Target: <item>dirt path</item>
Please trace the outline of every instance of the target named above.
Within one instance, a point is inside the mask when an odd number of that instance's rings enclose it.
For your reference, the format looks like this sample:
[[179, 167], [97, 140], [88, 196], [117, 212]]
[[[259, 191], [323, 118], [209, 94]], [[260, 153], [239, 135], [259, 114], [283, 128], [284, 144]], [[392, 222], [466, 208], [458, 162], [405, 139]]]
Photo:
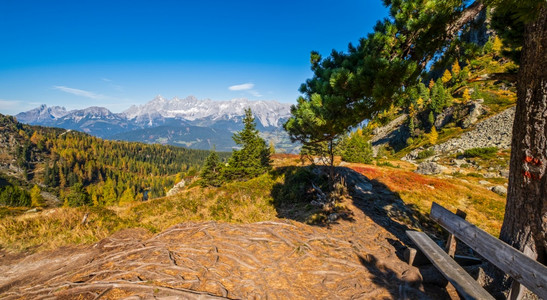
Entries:
[[390, 211], [396, 211], [397, 203], [389, 193], [372, 187], [364, 178], [347, 173], [347, 179], [356, 194], [346, 205], [351, 212], [348, 218], [339, 220], [327, 227], [312, 226], [286, 220], [248, 224], [233, 224], [209, 222], [180, 224], [156, 235], [151, 235], [140, 229], [124, 230], [91, 246], [59, 249], [52, 252], [40, 253], [25, 257], [4, 257], [0, 259], [0, 299], [149, 299], [169, 297], [168, 299], [206, 299], [210, 298], [251, 299], [371, 299], [428, 298], [416, 288], [416, 269], [401, 261], [401, 253], [404, 246], [399, 235], [404, 226], [396, 222]]

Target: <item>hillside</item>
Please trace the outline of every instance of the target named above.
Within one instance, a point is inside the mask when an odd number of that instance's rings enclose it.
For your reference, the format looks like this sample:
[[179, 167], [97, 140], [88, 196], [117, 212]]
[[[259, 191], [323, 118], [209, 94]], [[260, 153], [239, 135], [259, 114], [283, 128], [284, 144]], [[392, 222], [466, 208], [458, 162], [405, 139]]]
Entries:
[[[52, 207], [64, 204], [70, 206], [75, 206], [84, 204], [97, 206], [118, 204], [163, 196], [177, 182], [187, 176], [194, 177], [210, 151], [192, 150], [179, 147], [122, 142], [107, 141], [79, 132], [55, 128], [25, 125], [16, 121], [13, 117], [0, 115], [0, 178], [4, 178], [1, 185], [21, 187], [27, 191], [36, 185], [48, 202], [35, 206], [48, 206]], [[11, 206], [30, 206], [30, 196], [27, 202]], [[220, 153], [222, 158], [226, 158], [230, 153]]]
[[308, 189], [310, 180], [321, 186], [324, 181], [322, 167], [303, 166], [297, 156], [277, 155], [274, 160], [275, 170], [250, 181], [229, 183], [219, 188], [186, 187], [180, 194], [123, 207], [85, 208], [60, 208], [0, 219], [1, 272], [7, 275], [0, 280], [0, 294], [3, 298], [40, 297], [51, 293], [58, 297], [94, 297], [102, 295], [108, 298], [166, 296], [197, 297], [201, 295], [232, 298], [266, 297], [303, 298], [359, 297], [364, 298], [399, 298], [404, 294], [411, 298], [435, 299], [448, 297], [447, 291], [437, 286], [434, 279], [418, 273], [418, 268], [407, 266], [401, 254], [409, 244], [404, 231], [411, 228], [425, 230], [439, 237], [439, 232], [427, 219], [426, 214], [433, 200], [450, 209], [465, 208], [471, 221], [495, 235], [500, 228], [504, 198], [487, 190], [470, 177], [464, 178], [448, 178], [415, 174], [412, 165], [400, 161], [398, 167], [352, 164], [337, 168], [345, 183], [335, 208], [324, 210], [309, 204], [317, 195]]

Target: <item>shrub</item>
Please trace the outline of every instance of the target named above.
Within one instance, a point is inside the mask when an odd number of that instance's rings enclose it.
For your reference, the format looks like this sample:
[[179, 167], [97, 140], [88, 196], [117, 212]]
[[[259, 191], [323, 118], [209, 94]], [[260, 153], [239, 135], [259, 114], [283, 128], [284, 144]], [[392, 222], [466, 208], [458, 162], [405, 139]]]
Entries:
[[417, 158], [420, 159], [424, 159], [432, 156], [436, 154], [435, 153], [434, 149], [428, 149], [421, 151], [417, 154]]
[[463, 156], [469, 158], [475, 157], [479, 157], [485, 159], [491, 158], [497, 153], [498, 149], [497, 147], [485, 147], [483, 148], [474, 148], [468, 149], [464, 151]]

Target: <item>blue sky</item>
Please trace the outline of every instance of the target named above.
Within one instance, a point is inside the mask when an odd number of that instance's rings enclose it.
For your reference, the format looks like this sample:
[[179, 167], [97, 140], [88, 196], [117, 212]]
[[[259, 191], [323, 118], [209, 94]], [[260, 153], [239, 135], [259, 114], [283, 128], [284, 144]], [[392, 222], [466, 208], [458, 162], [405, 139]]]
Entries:
[[309, 66], [309, 52], [315, 50], [326, 56], [333, 49], [345, 51], [349, 42], [355, 43], [369, 32], [377, 21], [388, 15], [380, 0], [296, 1], [213, 1], [209, 0], [191, 1], [120, 1], [86, 0], [56, 1], [0, 0], [0, 113], [13, 114], [33, 108], [41, 104], [64, 106], [68, 109], [82, 108], [94, 105], [106, 107], [115, 112], [121, 112], [133, 104], [144, 104], [160, 94], [166, 98], [194, 96], [200, 99], [227, 100], [235, 98], [247, 98], [251, 100], [275, 100], [294, 104], [300, 84], [312, 75]]

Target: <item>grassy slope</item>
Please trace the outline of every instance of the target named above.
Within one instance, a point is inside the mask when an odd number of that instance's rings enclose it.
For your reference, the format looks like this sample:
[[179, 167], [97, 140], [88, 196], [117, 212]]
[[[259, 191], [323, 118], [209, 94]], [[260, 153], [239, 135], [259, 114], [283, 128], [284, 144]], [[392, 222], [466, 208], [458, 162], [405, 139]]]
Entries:
[[454, 178], [444, 178], [433, 176], [426, 176], [414, 173], [408, 169], [401, 168], [379, 167], [372, 165], [364, 165], [352, 164], [351, 167], [358, 172], [385, 185], [394, 192], [398, 193], [406, 205], [414, 206], [423, 214], [428, 214], [432, 202], [436, 202], [450, 210], [454, 211], [459, 208], [467, 213], [467, 220], [493, 235], [498, 237], [501, 227], [505, 206], [505, 198], [493, 192], [478, 184], [479, 179], [471, 176], [460, 179]]
[[[123, 207], [89, 207], [48, 209], [37, 213], [0, 217], [0, 247], [10, 251], [41, 251], [67, 245], [90, 244], [108, 236], [121, 229], [141, 227], [153, 233], [160, 232], [175, 224], [188, 221], [201, 221], [214, 220], [224, 222], [249, 223], [276, 219], [280, 208], [275, 206], [272, 191], [274, 187], [284, 183], [285, 175], [274, 172], [249, 181], [231, 183], [219, 188], [207, 188], [195, 187], [187, 189], [175, 196], [156, 199]], [[504, 212], [504, 198], [477, 184], [478, 178], [467, 177], [468, 184], [456, 178], [448, 179], [420, 175], [409, 171], [410, 166], [402, 162], [393, 162], [402, 168], [381, 167], [370, 165], [353, 164], [349, 166], [373, 180], [378, 180], [400, 196], [407, 205], [414, 205], [422, 213], [428, 212], [433, 200], [453, 211], [457, 208], [465, 210], [468, 214], [467, 220], [496, 236], [499, 232]], [[276, 166], [296, 166], [299, 160], [293, 156], [278, 156], [274, 162]], [[284, 209], [306, 209], [306, 206], [298, 205], [294, 206], [288, 205]], [[89, 214], [86, 224], [80, 224], [85, 214]]]

